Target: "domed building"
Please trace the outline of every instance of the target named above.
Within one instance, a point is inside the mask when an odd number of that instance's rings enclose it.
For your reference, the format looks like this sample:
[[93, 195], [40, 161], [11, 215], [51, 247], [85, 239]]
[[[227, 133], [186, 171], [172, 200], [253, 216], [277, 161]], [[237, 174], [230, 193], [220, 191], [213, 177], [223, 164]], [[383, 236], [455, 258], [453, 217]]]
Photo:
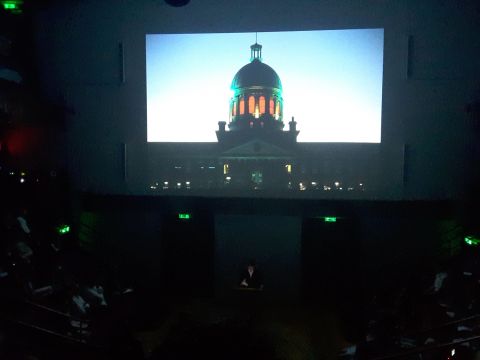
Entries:
[[251, 46], [251, 58], [250, 63], [242, 67], [237, 73], [232, 81], [231, 88], [234, 93], [230, 103], [230, 120], [228, 126], [230, 130], [239, 130], [258, 127], [273, 130], [280, 130], [284, 128], [283, 119], [283, 110], [282, 85], [279, 77], [273, 68], [262, 62], [261, 52], [263, 47], [260, 44], [256, 43]]
[[262, 61], [262, 46], [256, 43], [250, 46], [251, 52], [250, 62], [239, 69], [231, 82], [232, 97], [225, 107], [229, 111], [227, 121], [219, 121], [217, 133], [218, 144], [207, 144], [203, 151], [196, 151], [196, 146], [175, 154], [169, 153], [163, 162], [152, 166], [166, 172], [168, 176], [159, 175], [158, 180], [151, 184], [151, 189], [155, 190], [162, 185], [162, 190], [221, 189], [226, 191], [251, 190], [292, 190], [298, 185], [299, 168], [296, 163], [305, 155], [296, 140], [299, 133], [296, 128], [296, 123], [293, 118], [288, 122], [289, 128], [285, 130], [283, 107], [283, 89], [281, 80], [276, 71]]
[[256, 43], [251, 46], [251, 55], [250, 62], [241, 68], [235, 75], [231, 84], [233, 95], [230, 102], [228, 129], [226, 121], [220, 121], [217, 136], [219, 143], [227, 145], [236, 145], [256, 138], [278, 145], [285, 145], [295, 143], [297, 135], [296, 124], [293, 120], [289, 123], [290, 127], [289, 131], [284, 131], [283, 112], [282, 84], [279, 76], [274, 69], [262, 61], [262, 45]]
[[[315, 144], [297, 143], [298, 132], [294, 119], [288, 122], [288, 131], [285, 127], [283, 108], [284, 103], [282, 82], [276, 71], [262, 61], [262, 46], [256, 43], [251, 46], [251, 58], [249, 63], [240, 68], [234, 76], [231, 85], [233, 95], [229, 103], [225, 103], [225, 112], [229, 111], [227, 121], [219, 121], [216, 133], [218, 142], [203, 145], [183, 146], [180, 151], [162, 151], [155, 156], [156, 162], [151, 165], [157, 175], [149, 187], [154, 191], [198, 191], [200, 195], [218, 190], [222, 194], [237, 196], [245, 191], [260, 190], [276, 196], [283, 191], [306, 190], [343, 190], [340, 184], [358, 182], [351, 174], [360, 174], [376, 155], [372, 154], [365, 160], [361, 159], [350, 162], [348, 168], [340, 168], [339, 162], [332, 161], [335, 157], [331, 151], [319, 151]], [[345, 190], [354, 189], [346, 186]], [[337, 174], [343, 174], [342, 179]]]

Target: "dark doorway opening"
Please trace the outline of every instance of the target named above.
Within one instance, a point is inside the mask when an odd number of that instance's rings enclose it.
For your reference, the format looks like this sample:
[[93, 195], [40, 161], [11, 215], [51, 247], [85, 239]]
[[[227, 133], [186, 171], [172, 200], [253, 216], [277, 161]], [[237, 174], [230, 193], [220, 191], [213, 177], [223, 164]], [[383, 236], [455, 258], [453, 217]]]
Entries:
[[317, 217], [304, 219], [302, 230], [302, 292], [304, 304], [319, 306], [334, 312], [336, 317], [344, 331], [344, 336], [352, 340], [360, 337], [364, 322], [363, 316], [364, 312], [363, 275], [360, 266], [361, 248], [360, 239], [356, 230], [354, 220], [350, 218]]
[[213, 295], [213, 270], [214, 238], [213, 221], [212, 216], [194, 213], [187, 218], [180, 218], [179, 214], [173, 214], [168, 217], [162, 233], [163, 248], [162, 265], [163, 283], [161, 287], [167, 294], [173, 296], [202, 297]]

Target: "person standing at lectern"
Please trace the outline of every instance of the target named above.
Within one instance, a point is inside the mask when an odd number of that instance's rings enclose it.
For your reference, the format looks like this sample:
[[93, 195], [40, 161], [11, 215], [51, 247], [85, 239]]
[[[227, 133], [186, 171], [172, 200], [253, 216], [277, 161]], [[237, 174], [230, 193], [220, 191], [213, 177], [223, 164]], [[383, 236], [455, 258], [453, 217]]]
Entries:
[[242, 273], [241, 278], [240, 287], [256, 289], [263, 290], [263, 284], [261, 275], [258, 270], [255, 261], [251, 260], [248, 264], [246, 268]]

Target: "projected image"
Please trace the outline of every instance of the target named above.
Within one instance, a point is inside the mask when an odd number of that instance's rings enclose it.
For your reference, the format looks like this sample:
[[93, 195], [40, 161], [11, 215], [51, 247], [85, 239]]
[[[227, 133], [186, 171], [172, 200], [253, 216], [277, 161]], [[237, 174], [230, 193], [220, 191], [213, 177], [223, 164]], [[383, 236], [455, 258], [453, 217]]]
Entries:
[[383, 29], [357, 29], [349, 30], [207, 34], [146, 34], [147, 126], [147, 142], [216, 142], [220, 139], [217, 133], [219, 122], [224, 121], [226, 133], [255, 128], [274, 131], [287, 132], [288, 124], [294, 116], [298, 133], [295, 141], [309, 143], [326, 142], [379, 143], [381, 139], [381, 120], [383, 57]]

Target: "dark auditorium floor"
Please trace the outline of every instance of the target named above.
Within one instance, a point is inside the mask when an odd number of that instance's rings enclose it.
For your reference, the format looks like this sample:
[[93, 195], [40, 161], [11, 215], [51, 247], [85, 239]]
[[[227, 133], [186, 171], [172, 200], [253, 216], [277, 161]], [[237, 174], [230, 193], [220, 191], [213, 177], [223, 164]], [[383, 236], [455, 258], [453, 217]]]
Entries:
[[[199, 332], [216, 334], [213, 329], [218, 328], [222, 332], [228, 326], [230, 332], [233, 327], [240, 333], [247, 332], [255, 338], [267, 342], [281, 358], [290, 359], [311, 359], [315, 358], [330, 359], [335, 359], [339, 349], [346, 345], [340, 334], [340, 328], [336, 315], [323, 304], [315, 308], [298, 305], [276, 304], [270, 303], [247, 306], [229, 301], [222, 301], [210, 299], [202, 299], [180, 300], [171, 301], [168, 313], [163, 317], [150, 325], [148, 330], [136, 332], [136, 338], [141, 342], [146, 357], [156, 359], [155, 352], [171, 343], [177, 341], [184, 346], [194, 346], [192, 336], [197, 328]], [[213, 336], [211, 345], [218, 341], [227, 341], [223, 336]]]

